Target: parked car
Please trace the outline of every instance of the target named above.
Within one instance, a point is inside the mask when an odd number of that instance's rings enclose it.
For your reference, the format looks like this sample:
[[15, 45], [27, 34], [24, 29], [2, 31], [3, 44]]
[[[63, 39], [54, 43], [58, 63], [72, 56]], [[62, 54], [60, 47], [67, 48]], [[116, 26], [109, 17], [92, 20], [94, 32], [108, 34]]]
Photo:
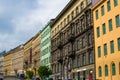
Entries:
[[3, 74], [1, 72], [0, 74], [0, 80], [3, 80], [4, 78]]
[[41, 80], [37, 77], [33, 77], [35, 78], [32, 78], [32, 80]]

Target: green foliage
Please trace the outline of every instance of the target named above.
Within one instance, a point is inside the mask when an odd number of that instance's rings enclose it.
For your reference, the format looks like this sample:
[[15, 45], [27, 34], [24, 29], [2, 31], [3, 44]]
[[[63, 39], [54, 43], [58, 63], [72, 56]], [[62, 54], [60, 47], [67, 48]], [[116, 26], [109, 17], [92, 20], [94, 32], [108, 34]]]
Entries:
[[48, 66], [40, 66], [38, 70], [38, 74], [39, 76], [42, 80], [48, 77], [49, 77], [50, 74], [51, 76], [52, 72], [49, 68]]
[[32, 72], [34, 71], [26, 71], [27, 78], [32, 79], [34, 73]]

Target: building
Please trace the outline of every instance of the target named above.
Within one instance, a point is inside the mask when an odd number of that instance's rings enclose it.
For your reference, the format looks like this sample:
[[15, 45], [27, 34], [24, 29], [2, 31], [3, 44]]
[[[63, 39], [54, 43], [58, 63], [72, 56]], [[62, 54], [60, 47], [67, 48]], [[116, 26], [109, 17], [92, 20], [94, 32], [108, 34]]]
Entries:
[[96, 0], [93, 0], [93, 7], [92, 7], [94, 19], [94, 31], [95, 47], [95, 58], [96, 62], [95, 60], [96, 66], [96, 79], [103, 80], [120, 80], [120, 34], [119, 36], [120, 32], [120, 0], [97, 0], [97, 3]]
[[34, 72], [35, 76], [37, 73], [37, 71], [40, 65], [40, 32], [38, 32], [34, 37], [32, 43], [32, 68]]
[[1, 52], [0, 53], [0, 74], [3, 74], [3, 61], [4, 57], [2, 56], [7, 52], [5, 51]]
[[40, 47], [41, 45], [40, 52], [40, 56], [41, 54], [40, 59], [40, 64], [43, 66], [49, 66], [50, 68], [50, 59], [51, 45], [51, 27], [50, 26], [52, 21], [51, 21], [46, 24], [48, 25], [45, 25], [45, 26], [41, 32], [41, 42], [39, 43], [41, 43]]
[[7, 52], [5, 53], [7, 54], [4, 54], [3, 64], [3, 68], [4, 76], [11, 76], [12, 74], [12, 59], [11, 61], [12, 53], [11, 55], [12, 51], [11, 50]]
[[89, 79], [91, 80], [95, 80], [95, 69], [94, 48], [93, 23], [92, 13], [91, 9], [92, 5], [91, 0], [70, 0], [70, 1], [65, 7], [58, 15], [54, 21], [51, 26], [51, 47], [51, 59], [52, 73], [53, 71], [52, 77], [55, 79], [68, 79], [85, 80]]
[[20, 45], [16, 47], [17, 48], [12, 49], [11, 56], [12, 54], [11, 58], [12, 62], [12, 70], [11, 74], [14, 76], [16, 76], [18, 74], [23, 74], [24, 73], [23, 66], [23, 61], [24, 49], [23, 45]]
[[28, 70], [32, 70], [32, 47], [33, 37], [27, 41], [24, 45], [24, 62], [23, 67], [24, 65], [24, 71]]

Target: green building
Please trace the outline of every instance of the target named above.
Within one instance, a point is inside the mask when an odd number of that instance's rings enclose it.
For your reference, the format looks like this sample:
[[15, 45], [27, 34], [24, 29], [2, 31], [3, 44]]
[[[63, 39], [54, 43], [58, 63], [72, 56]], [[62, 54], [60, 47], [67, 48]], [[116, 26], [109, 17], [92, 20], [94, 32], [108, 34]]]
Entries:
[[45, 66], [49, 66], [50, 68], [50, 59], [51, 45], [51, 27], [50, 26], [53, 20], [49, 21], [45, 27], [43, 29], [41, 33], [41, 40], [40, 44], [41, 42], [40, 55], [40, 65], [43, 66], [44, 65]]

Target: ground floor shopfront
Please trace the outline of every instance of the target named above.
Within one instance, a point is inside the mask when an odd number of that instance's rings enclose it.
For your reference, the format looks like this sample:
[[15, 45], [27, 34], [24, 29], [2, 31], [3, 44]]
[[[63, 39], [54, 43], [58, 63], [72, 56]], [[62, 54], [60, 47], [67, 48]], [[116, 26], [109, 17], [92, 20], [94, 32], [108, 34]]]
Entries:
[[69, 67], [64, 66], [62, 67], [62, 71], [61, 71], [57, 73], [52, 73], [54, 74], [50, 76], [55, 80], [59, 80], [57, 79], [62, 80], [60, 79], [65, 80], [71, 79], [69, 80], [73, 79], [71, 80], [95, 80], [95, 73], [94, 64], [92, 65], [90, 65], [77, 68], [71, 69], [67, 68]]

